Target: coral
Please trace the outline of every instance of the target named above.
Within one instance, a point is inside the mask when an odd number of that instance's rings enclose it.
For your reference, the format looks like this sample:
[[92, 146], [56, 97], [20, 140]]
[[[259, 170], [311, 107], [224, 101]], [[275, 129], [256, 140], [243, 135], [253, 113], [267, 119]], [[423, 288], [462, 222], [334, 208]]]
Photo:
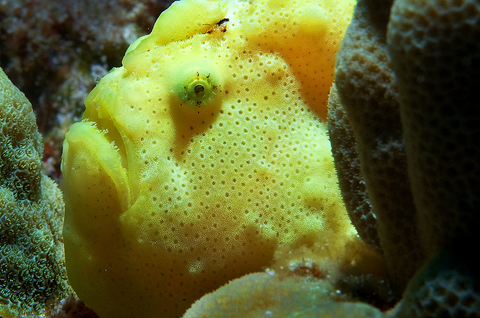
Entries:
[[235, 2], [186, 0], [175, 3], [160, 16], [150, 35], [140, 38], [130, 46], [123, 60], [123, 67], [113, 69], [88, 96], [83, 121], [73, 125], [65, 139], [62, 167], [66, 204], [65, 235], [66, 260], [69, 279], [77, 294], [102, 317], [175, 317], [181, 315], [196, 299], [235, 278], [260, 270], [271, 263], [275, 251], [280, 244], [296, 247], [314, 244], [319, 232], [334, 231], [341, 242], [354, 233], [339, 194], [325, 123], [327, 96], [333, 77], [334, 56], [348, 22], [353, 3], [349, 1], [324, 3], [287, 1]]
[[[480, 149], [477, 144], [480, 139], [480, 115], [476, 91], [480, 84], [480, 3], [476, 1], [432, 1], [420, 4], [413, 1], [399, 1], [393, 6], [388, 31], [388, 45], [399, 87], [402, 123], [410, 182], [417, 211], [417, 225], [424, 250], [430, 258], [440, 249], [447, 247], [457, 249], [460, 243], [467, 253], [476, 248], [480, 235], [477, 227], [480, 223], [478, 211], [480, 207]], [[410, 25], [416, 25], [416, 32], [411, 32]]]
[[[342, 105], [355, 136], [363, 176], [356, 178], [365, 179], [369, 201], [358, 204], [363, 205], [371, 204], [376, 217], [378, 235], [381, 239], [380, 244], [397, 286], [401, 292], [420, 265], [422, 258], [418, 240], [411, 221], [416, 213], [408, 181], [399, 111], [398, 94], [396, 85], [388, 56], [385, 34], [391, 2], [368, 0], [358, 1], [353, 20], [346, 33], [339, 52], [336, 67], [336, 84]], [[340, 184], [346, 194], [351, 190], [341, 185], [346, 181], [340, 180]], [[335, 139], [342, 142], [350, 136], [340, 136]], [[332, 120], [337, 115], [332, 108]], [[343, 170], [338, 164], [339, 177]], [[336, 143], [331, 148], [336, 149]], [[364, 230], [359, 229], [360, 234]]]
[[286, 317], [296, 311], [301, 311], [314, 306], [319, 302], [326, 302], [332, 298], [335, 298], [335, 290], [329, 283], [316, 280], [310, 281], [293, 277], [291, 277], [280, 280], [277, 275], [262, 273], [254, 273], [232, 281], [210, 294], [205, 295], [190, 308], [183, 317], [185, 318], [204, 317], [259, 317], [267, 315], [282, 317]]
[[264, 273], [254, 273], [232, 281], [214, 292], [203, 297], [192, 306], [185, 314], [183, 318], [197, 318], [242, 317], [251, 318], [264, 316], [281, 317], [301, 317], [310, 318], [332, 317], [332, 313], [337, 317], [382, 317], [380, 310], [366, 304], [359, 303], [335, 302], [339, 297], [334, 289], [328, 282], [314, 279], [308, 279], [296, 277], [281, 278], [276, 275]]
[[352, 222], [355, 226], [360, 237], [366, 242], [374, 246], [380, 250], [380, 245], [376, 225], [376, 215], [372, 210], [372, 206], [365, 185], [365, 180], [361, 171], [354, 133], [342, 105], [339, 100], [336, 85], [332, 85], [329, 97], [328, 125], [329, 135], [332, 147], [332, 152], [343, 198], [347, 211]]
[[0, 315], [5, 316], [29, 316], [41, 314], [55, 304], [55, 301], [63, 298], [73, 292], [67, 283], [63, 253], [62, 224], [64, 213], [64, 206], [61, 193], [54, 182], [41, 173], [42, 166], [41, 157], [43, 149], [31, 105], [23, 94], [8, 79], [2, 69], [0, 69], [0, 227]]
[[[477, 143], [480, 133], [480, 120], [476, 90], [480, 83], [480, 4], [476, 1], [419, 1], [397, 0], [392, 6], [382, 1], [365, 0], [358, 3], [352, 23], [347, 31], [339, 52], [336, 69], [336, 82], [339, 100], [353, 130], [356, 143], [349, 143], [358, 150], [361, 168], [372, 207], [377, 217], [376, 225], [384, 257], [389, 265], [389, 273], [397, 285], [397, 291], [404, 291], [402, 303], [388, 316], [411, 317], [478, 317], [478, 301], [480, 293], [474, 258], [479, 240], [478, 230], [480, 201], [480, 155]], [[336, 98], [331, 96], [333, 117], [337, 112]], [[346, 194], [349, 190], [349, 181], [339, 183]], [[331, 142], [336, 142], [342, 138], [336, 136]], [[338, 143], [334, 148], [346, 146]]]
[[480, 295], [479, 291], [480, 283], [477, 271], [478, 265], [478, 261], [475, 256], [444, 250], [437, 255], [422, 268], [410, 283], [407, 289], [403, 301], [392, 311], [397, 318], [410, 317], [480, 317]]

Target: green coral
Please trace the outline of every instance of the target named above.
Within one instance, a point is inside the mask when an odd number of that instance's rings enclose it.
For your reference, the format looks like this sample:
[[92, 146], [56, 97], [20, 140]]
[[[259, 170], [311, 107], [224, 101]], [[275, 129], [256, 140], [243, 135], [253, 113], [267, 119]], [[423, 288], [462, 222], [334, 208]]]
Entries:
[[64, 211], [64, 206], [61, 192], [53, 181], [41, 173], [42, 163], [41, 159], [43, 147], [31, 105], [24, 95], [11, 82], [0, 67], [0, 236], [0, 315], [5, 316], [36, 315], [40, 314], [57, 300], [63, 298], [71, 292], [67, 282], [63, 258], [62, 224]]

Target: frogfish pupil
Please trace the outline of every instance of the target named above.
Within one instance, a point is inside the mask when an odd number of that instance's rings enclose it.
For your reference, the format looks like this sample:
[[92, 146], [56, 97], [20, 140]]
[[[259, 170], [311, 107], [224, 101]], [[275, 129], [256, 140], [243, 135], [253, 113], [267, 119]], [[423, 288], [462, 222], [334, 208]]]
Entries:
[[198, 94], [204, 91], [204, 87], [201, 85], [196, 85], [194, 89], [195, 93]]

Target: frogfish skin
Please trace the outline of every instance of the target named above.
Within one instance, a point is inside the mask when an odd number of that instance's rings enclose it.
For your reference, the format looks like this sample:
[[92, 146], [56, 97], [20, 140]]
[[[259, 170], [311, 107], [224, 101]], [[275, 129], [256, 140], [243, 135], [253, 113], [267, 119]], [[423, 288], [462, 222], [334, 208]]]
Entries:
[[313, 244], [322, 231], [338, 232], [340, 236], [352, 231], [338, 188], [325, 122], [327, 95], [333, 79], [335, 55], [353, 10], [354, 1], [304, 1], [282, 0], [249, 1], [183, 0], [175, 3], [160, 16], [150, 34], [135, 41], [127, 51], [121, 67], [115, 68], [101, 80], [85, 100], [86, 108], [82, 121], [73, 125], [66, 136], [62, 161], [63, 182], [66, 207], [64, 234], [67, 271], [70, 282], [80, 298], [101, 317], [179, 317], [201, 296], [244, 274], [260, 271], [269, 265], [278, 246], [287, 244], [293, 248]]

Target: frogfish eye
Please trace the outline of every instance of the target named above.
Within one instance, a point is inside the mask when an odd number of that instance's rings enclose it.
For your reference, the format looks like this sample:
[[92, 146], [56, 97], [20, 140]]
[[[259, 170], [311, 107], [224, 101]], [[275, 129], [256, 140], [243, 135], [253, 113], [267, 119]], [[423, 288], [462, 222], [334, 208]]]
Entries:
[[178, 93], [181, 100], [187, 105], [194, 108], [198, 108], [206, 106], [214, 100], [216, 96], [217, 86], [214, 82], [212, 77], [209, 73], [205, 74], [197, 71], [192, 74], [183, 86]]

